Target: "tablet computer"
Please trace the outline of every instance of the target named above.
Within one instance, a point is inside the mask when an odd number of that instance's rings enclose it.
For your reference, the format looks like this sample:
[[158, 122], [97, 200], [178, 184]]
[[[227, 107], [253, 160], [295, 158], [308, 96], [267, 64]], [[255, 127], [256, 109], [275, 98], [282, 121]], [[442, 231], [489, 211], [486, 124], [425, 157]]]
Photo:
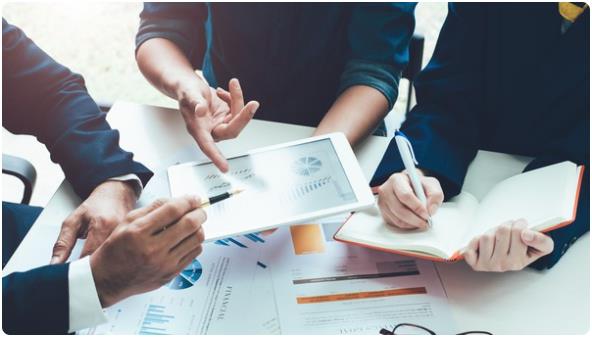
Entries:
[[203, 226], [206, 240], [209, 241], [307, 221], [340, 213], [359, 210], [374, 204], [374, 198], [350, 145], [342, 133], [334, 133], [252, 150], [243, 155], [228, 159], [229, 169], [228, 173], [222, 173], [210, 162], [201, 163], [191, 162], [169, 167], [168, 172], [171, 195], [175, 197], [189, 194], [204, 197], [210, 197], [236, 189], [243, 189], [242, 193], [205, 208], [208, 217]]

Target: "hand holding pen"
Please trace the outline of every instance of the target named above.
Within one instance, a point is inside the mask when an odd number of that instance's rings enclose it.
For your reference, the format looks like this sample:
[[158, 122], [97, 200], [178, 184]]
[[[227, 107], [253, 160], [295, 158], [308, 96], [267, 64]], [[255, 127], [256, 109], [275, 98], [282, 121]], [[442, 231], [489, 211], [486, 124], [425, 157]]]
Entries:
[[[195, 209], [203, 213], [203, 209], [207, 207], [235, 196], [243, 192], [245, 189], [234, 189], [227, 192], [222, 193], [217, 195], [206, 198], [199, 198], [195, 206]], [[159, 230], [155, 233], [160, 233], [166, 230], [170, 226], [166, 225]], [[189, 196], [185, 196], [185, 198], [196, 198]], [[205, 218], [202, 222], [206, 222]]]
[[394, 174], [383, 184], [379, 188], [379, 195], [378, 204], [385, 222], [390, 225], [404, 229], [425, 229], [430, 227], [431, 223], [431, 216], [434, 215], [442, 203], [444, 198], [443, 192], [439, 182], [436, 178], [430, 177], [426, 177], [423, 172], [415, 167], [417, 164], [410, 141], [402, 132], [397, 131], [395, 137], [403, 163], [405, 166], [405, 170]]

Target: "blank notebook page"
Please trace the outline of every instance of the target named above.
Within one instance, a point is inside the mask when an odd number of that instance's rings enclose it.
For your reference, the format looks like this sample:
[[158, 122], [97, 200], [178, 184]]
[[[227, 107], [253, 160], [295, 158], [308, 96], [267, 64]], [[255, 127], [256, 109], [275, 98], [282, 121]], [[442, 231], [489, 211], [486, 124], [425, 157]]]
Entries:
[[531, 226], [537, 225], [554, 220], [560, 222], [571, 217], [571, 212], [575, 195], [574, 182], [577, 184], [578, 167], [572, 162], [563, 162], [533, 171], [527, 172], [507, 179], [497, 184], [482, 200], [477, 214], [475, 227], [471, 234], [473, 236], [477, 235], [508, 220], [526, 219]]

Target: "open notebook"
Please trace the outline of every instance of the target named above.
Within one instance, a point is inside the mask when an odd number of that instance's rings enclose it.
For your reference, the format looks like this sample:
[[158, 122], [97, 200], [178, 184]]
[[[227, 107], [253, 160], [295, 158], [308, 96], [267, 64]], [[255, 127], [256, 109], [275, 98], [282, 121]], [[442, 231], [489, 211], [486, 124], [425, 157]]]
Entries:
[[577, 202], [584, 167], [567, 161], [524, 173], [520, 173], [531, 159], [528, 158], [484, 151], [480, 151], [470, 166], [460, 194], [442, 205], [436, 214], [432, 217], [433, 227], [422, 231], [400, 230], [385, 224], [376, 205], [371, 209], [353, 214], [337, 232], [334, 237], [338, 241], [435, 260], [459, 260], [462, 256], [462, 251], [473, 238], [508, 220], [526, 219], [530, 228], [544, 232], [570, 224], [575, 218]]

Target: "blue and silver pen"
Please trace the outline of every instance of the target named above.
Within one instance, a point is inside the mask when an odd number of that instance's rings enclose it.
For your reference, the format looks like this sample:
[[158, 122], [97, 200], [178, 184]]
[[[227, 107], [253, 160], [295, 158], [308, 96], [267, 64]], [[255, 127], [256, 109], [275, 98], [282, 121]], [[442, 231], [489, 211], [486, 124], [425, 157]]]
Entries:
[[[411, 142], [409, 140], [400, 130], [396, 130], [395, 135], [395, 140], [404, 165], [407, 173], [411, 181], [412, 186], [414, 191], [416, 195], [423, 204], [427, 207], [427, 199], [420, 181], [419, 175], [417, 171], [416, 166], [418, 163], [415, 157]], [[427, 220], [429, 227], [433, 226], [432, 225], [431, 215]]]

